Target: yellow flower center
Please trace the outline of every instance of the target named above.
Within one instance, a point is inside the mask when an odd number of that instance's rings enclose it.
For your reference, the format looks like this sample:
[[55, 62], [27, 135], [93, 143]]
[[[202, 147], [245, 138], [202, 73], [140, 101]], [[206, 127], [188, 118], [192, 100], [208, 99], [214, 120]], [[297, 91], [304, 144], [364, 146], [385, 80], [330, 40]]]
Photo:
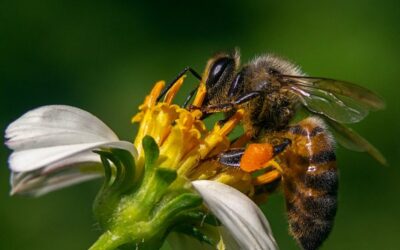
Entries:
[[[201, 119], [202, 113], [198, 110], [190, 111], [177, 105], [172, 103], [173, 99], [183, 83], [185, 77], [181, 77], [166, 94], [162, 102], [157, 102], [157, 99], [165, 85], [164, 81], [157, 82], [150, 93], [145, 99], [144, 103], [139, 108], [140, 112], [132, 118], [132, 122], [139, 123], [139, 129], [136, 137], [134, 143], [138, 151], [138, 157], [135, 164], [140, 168], [144, 163], [144, 154], [142, 146], [142, 138], [147, 135], [153, 137], [157, 143], [160, 149], [159, 165], [166, 168], [170, 168], [176, 170], [179, 177], [177, 181], [191, 181], [201, 179], [215, 180], [230, 185], [251, 196], [254, 190], [251, 175], [237, 168], [228, 167], [219, 163], [216, 158], [218, 154], [230, 148], [231, 143], [227, 136], [239, 123], [243, 114], [242, 110], [237, 111], [223, 126], [216, 124], [209, 132]], [[192, 104], [200, 107], [205, 95], [205, 87], [202, 83]]]

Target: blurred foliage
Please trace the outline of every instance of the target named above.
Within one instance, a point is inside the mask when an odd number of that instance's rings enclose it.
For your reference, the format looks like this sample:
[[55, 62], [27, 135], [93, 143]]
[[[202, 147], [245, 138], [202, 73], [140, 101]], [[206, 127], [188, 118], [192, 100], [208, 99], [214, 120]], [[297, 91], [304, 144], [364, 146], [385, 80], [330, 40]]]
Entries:
[[[400, 191], [399, 172], [400, 149], [398, 135], [400, 109], [398, 93], [400, 89], [398, 80], [400, 47], [400, 2], [395, 0], [379, 1], [299, 1], [204, 1], [191, 3], [187, 1], [166, 1], [160, 4], [153, 1], [26, 1], [0, 1], [0, 127], [3, 132], [9, 123], [25, 112], [37, 106], [51, 104], [68, 104], [82, 108], [98, 116], [125, 139], [132, 139], [136, 129], [128, 122], [155, 81], [161, 79], [172, 80], [180, 70], [189, 65], [201, 71], [207, 59], [216, 51], [241, 47], [244, 62], [261, 53], [270, 52], [282, 55], [295, 61], [310, 75], [337, 78], [359, 83], [381, 94], [387, 102], [387, 110], [370, 115], [366, 120], [354, 127], [384, 152], [390, 162], [390, 167], [381, 167], [367, 155], [338, 149], [338, 157], [341, 173], [339, 196], [339, 207], [334, 230], [322, 249], [396, 249], [397, 244], [400, 203], [398, 196]], [[95, 181], [59, 191], [38, 199], [19, 197], [9, 197], [7, 158], [9, 150], [0, 146], [0, 249], [87, 249], [100, 233], [91, 213], [91, 205], [100, 183]], [[281, 249], [297, 249], [293, 240], [288, 236], [282, 195], [278, 194], [271, 197], [265, 209]], [[195, 83], [193, 77], [189, 77], [183, 94]]]

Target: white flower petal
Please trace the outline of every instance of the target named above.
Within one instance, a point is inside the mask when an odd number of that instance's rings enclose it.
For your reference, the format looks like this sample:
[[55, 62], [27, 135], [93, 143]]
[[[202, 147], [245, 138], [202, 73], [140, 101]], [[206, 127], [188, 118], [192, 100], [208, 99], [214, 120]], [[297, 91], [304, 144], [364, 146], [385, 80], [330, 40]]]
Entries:
[[91, 151], [102, 148], [120, 148], [130, 151], [135, 158], [137, 153], [132, 143], [124, 141], [120, 141], [113, 131], [100, 120], [91, 114], [78, 108], [60, 105], [52, 105], [38, 108], [28, 112], [8, 126], [6, 130], [6, 145], [15, 151], [9, 156], [9, 166], [12, 171], [11, 181], [12, 189], [11, 193], [27, 193], [35, 195], [41, 195], [50, 191], [101, 176], [102, 172], [100, 156]]
[[57, 166], [61, 165], [65, 165], [64, 161], [66, 160], [67, 162], [71, 161], [70, 157], [72, 157], [84, 152], [91, 152], [91, 151], [102, 147], [111, 148], [115, 147], [125, 149], [131, 152], [133, 155], [136, 154], [132, 143], [123, 141], [110, 142], [106, 142], [102, 141], [104, 142], [86, 143], [69, 145], [30, 149], [19, 151], [13, 152], [9, 158], [9, 166], [11, 170], [17, 172], [30, 171], [45, 167], [48, 167], [53, 165]]
[[210, 210], [221, 222], [227, 229], [237, 242], [241, 249], [262, 250], [267, 250], [278, 249], [269, 224], [263, 213], [256, 204], [243, 194], [235, 189], [224, 184], [213, 181], [202, 180], [192, 182], [193, 186], [202, 197], [205, 203]]
[[[77, 166], [73, 168], [68, 169], [68, 171], [63, 171], [49, 175], [42, 175], [39, 173], [34, 172], [22, 173], [12, 173], [11, 179], [12, 185], [11, 195], [16, 194], [22, 194], [34, 196], [40, 196], [48, 193], [52, 191], [76, 184], [82, 182], [97, 178], [101, 175], [101, 169], [102, 165], [99, 163], [95, 163], [97, 164], [92, 165], [93, 172], [89, 173], [87, 172], [83, 172], [81, 168]], [[85, 163], [84, 166], [89, 167]]]
[[106, 126], [103, 122], [93, 115], [83, 110], [74, 107], [62, 105], [50, 105], [37, 108], [28, 112], [12, 123], [7, 127], [5, 136], [7, 140], [5, 145], [14, 150], [19, 150], [53, 146], [106, 141], [116, 141], [119, 139], [110, 128]]
[[81, 144], [62, 146], [50, 147], [38, 149], [26, 150], [15, 152], [10, 156], [9, 163], [10, 167], [13, 171], [12, 181], [11, 179], [12, 189], [11, 194], [20, 193], [29, 194], [37, 196], [42, 195], [51, 191], [102, 176], [102, 163], [99, 155], [93, 152], [93, 150], [104, 148], [120, 148], [130, 151], [135, 158], [137, 153], [132, 143], [123, 141], [109, 142]]

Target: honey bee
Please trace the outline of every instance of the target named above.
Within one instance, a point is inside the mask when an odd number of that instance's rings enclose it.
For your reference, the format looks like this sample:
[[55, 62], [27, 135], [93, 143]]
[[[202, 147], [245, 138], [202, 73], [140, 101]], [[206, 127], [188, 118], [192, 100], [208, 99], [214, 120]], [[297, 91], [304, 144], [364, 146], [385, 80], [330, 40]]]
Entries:
[[[358, 122], [365, 118], [370, 110], [384, 109], [384, 101], [372, 92], [360, 86], [350, 83], [326, 78], [308, 77], [293, 63], [274, 55], [266, 55], [258, 57], [240, 68], [240, 54], [236, 51], [232, 53], [219, 53], [209, 59], [202, 77], [191, 68], [186, 68], [178, 77], [189, 71], [200, 80], [203, 88], [201, 106], [191, 106], [190, 109], [200, 109], [205, 117], [213, 113], [223, 112], [227, 120], [240, 109], [245, 111], [241, 120], [245, 132], [243, 136], [233, 143], [234, 147], [218, 155], [217, 159], [223, 166], [239, 168], [251, 173], [263, 170], [262, 174], [255, 177], [254, 182], [260, 192], [271, 183], [282, 183], [291, 234], [303, 249], [309, 250], [318, 249], [331, 232], [337, 207], [338, 174], [334, 149], [334, 138], [330, 131], [334, 132], [336, 140], [345, 147], [355, 150], [367, 152], [380, 163], [385, 164], [386, 160], [380, 152], [365, 139], [343, 124]], [[297, 123], [293, 123], [295, 115], [304, 108], [312, 115]], [[194, 93], [193, 90], [185, 103], [186, 105]]]

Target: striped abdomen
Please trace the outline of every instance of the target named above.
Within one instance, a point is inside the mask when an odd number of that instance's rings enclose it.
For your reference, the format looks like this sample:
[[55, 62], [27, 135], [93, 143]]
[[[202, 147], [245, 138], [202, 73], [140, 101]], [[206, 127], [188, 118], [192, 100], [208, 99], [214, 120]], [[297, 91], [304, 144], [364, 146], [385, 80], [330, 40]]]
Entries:
[[326, 129], [322, 120], [312, 117], [302, 121], [297, 125], [290, 127], [286, 135], [292, 142], [292, 146], [282, 155], [281, 159], [283, 163], [283, 183], [286, 200], [288, 219], [291, 233], [302, 247], [307, 250], [317, 249], [328, 236], [332, 228], [337, 208], [337, 199], [338, 177], [336, 166], [333, 141], [332, 137]]

